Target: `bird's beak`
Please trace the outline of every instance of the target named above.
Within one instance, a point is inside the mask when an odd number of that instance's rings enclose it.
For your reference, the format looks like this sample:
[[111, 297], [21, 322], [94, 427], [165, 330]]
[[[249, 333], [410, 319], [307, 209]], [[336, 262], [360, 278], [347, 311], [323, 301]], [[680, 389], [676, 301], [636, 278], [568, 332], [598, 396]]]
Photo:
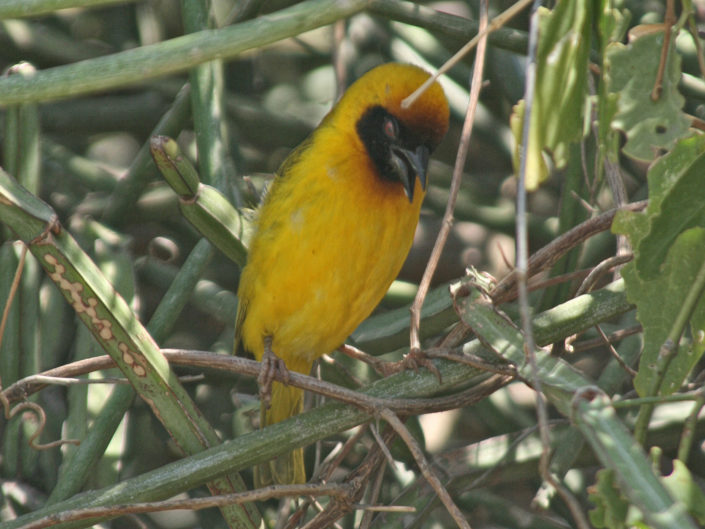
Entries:
[[413, 202], [413, 198], [416, 176], [419, 180], [423, 189], [426, 190], [427, 170], [430, 154], [428, 147], [421, 145], [414, 151], [396, 146], [392, 148], [392, 155], [397, 171], [397, 175], [403, 186], [406, 194], [410, 202]]

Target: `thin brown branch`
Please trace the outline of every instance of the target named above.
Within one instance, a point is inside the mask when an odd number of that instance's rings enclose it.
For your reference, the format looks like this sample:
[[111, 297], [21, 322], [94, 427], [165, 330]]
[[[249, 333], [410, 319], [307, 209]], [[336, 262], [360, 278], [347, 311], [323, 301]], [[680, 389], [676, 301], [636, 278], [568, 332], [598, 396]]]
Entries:
[[576, 297], [591, 291], [597, 281], [612, 268], [627, 263], [633, 259], [633, 253], [613, 256], [602, 261], [595, 267], [592, 270], [584, 280], [576, 292]]
[[611, 354], [619, 364], [632, 378], [637, 376], [637, 372], [628, 365], [621, 356], [616, 350], [604, 332], [599, 325], [595, 325], [596, 328], [605, 346], [607, 347]]
[[449, 196], [441, 227], [411, 308], [410, 339], [410, 355], [419, 352], [421, 348], [419, 334], [421, 310], [453, 223], [453, 214], [462, 179], [463, 170], [469, 149], [469, 144], [482, 83], [487, 39], [487, 16], [486, 9], [482, 9], [479, 30], [480, 35], [471, 82], [470, 96], [453, 173]]
[[[380, 471], [384, 458], [376, 444], [372, 446], [362, 463], [345, 478], [343, 482], [351, 487], [352, 491], [347, 498], [333, 497], [324, 511], [318, 514], [302, 528], [304, 529], [321, 529], [328, 528], [341, 517], [354, 509], [354, 506], [361, 500], [366, 485], [374, 474]], [[385, 443], [390, 443], [395, 435], [394, 429], [388, 429], [382, 437]]]
[[[283, 373], [275, 372], [273, 379], [359, 407], [370, 409], [386, 407], [400, 413], [409, 414], [429, 413], [446, 409], [450, 406], [458, 407], [478, 398], [486, 384], [478, 384], [471, 389], [475, 392], [464, 391], [450, 396], [434, 398], [376, 398], [327, 382], [308, 376], [289, 371], [287, 379]], [[161, 351], [172, 365], [176, 365], [210, 369], [221, 372], [230, 372], [255, 377], [259, 376], [261, 369], [261, 363], [246, 358], [223, 355], [202, 351], [166, 349]], [[83, 374], [93, 371], [115, 367], [113, 360], [106, 355], [79, 361], [44, 372], [40, 375], [73, 377], [79, 374]], [[20, 401], [46, 386], [29, 378], [15, 382], [2, 393], [11, 402]]]
[[[6, 325], [12, 303], [15, 298], [24, 266], [27, 251], [27, 247], [23, 245], [20, 255], [19, 262], [8, 294], [8, 298], [3, 309], [2, 319], [0, 322], [0, 345], [2, 342]], [[2, 382], [0, 378], [0, 387], [2, 387]]]
[[[604, 345], [604, 340], [601, 336], [596, 338], [574, 343], [569, 351], [574, 353], [583, 352]], [[626, 337], [642, 332], [643, 329], [641, 325], [637, 325], [626, 329], [621, 329], [614, 332], [607, 336], [608, 343], [614, 343], [620, 341]]]
[[293, 496], [318, 495], [345, 498], [350, 492], [351, 487], [340, 484], [302, 484], [300, 485], [277, 485], [251, 491], [206, 497], [148, 502], [70, 510], [52, 514], [24, 525], [21, 529], [42, 529], [62, 523], [72, 522], [101, 517], [115, 517], [129, 514], [146, 513], [175, 510], [196, 510], [265, 500], [273, 498], [280, 498]]
[[311, 479], [314, 480], [328, 481], [334, 472], [346, 458], [356, 445], [359, 440], [365, 435], [365, 428], [361, 427], [358, 427], [357, 431], [345, 442], [339, 452], [329, 454], [320, 466], [315, 472]]
[[545, 289], [554, 285], [572, 281], [579, 279], [582, 281], [590, 273], [591, 269], [582, 269], [547, 278], [534, 277], [529, 280], [527, 285], [529, 292]]
[[412, 104], [436, 79], [448, 71], [456, 64], [476, 46], [478, 47], [478, 56], [480, 53], [480, 46], [482, 41], [486, 41], [488, 35], [500, 28], [525, 8], [532, 0], [520, 0], [498, 15], [488, 24], [484, 26], [480, 25], [478, 34], [466, 44], [438, 70], [439, 71], [402, 102], [402, 106], [406, 108]]
[[694, 14], [692, 12], [688, 18], [688, 29], [694, 42], [695, 46], [699, 69], [702, 78], [705, 78], [705, 55], [703, 52], [703, 47], [697, 27]]
[[379, 412], [380, 416], [391, 425], [395, 431], [406, 444], [413, 456], [419, 468], [427, 481], [436, 493], [457, 525], [462, 529], [471, 529], [470, 525], [463, 514], [452, 499], [447, 491], [431, 467], [418, 444], [414, 438], [398, 417], [390, 410], [386, 408], [382, 408]]
[[[644, 209], [647, 205], [647, 200], [624, 205], [621, 209], [615, 208], [585, 221], [566, 232], [533, 254], [529, 259], [527, 272], [530, 277], [541, 271], [548, 269], [570, 250], [595, 235], [609, 229], [618, 210], [639, 211]], [[490, 294], [495, 304], [500, 304], [516, 297], [517, 273], [515, 269], [500, 281]]]
[[542, 448], [539, 467], [543, 479], [555, 488], [568, 506], [579, 529], [590, 528], [580, 505], [572, 494], [551, 472], [549, 467], [550, 457], [550, 439], [546, 401], [542, 391], [535, 354], [536, 348], [533, 332], [527, 286], [530, 268], [528, 256], [528, 230], [526, 220], [527, 202], [526, 197], [527, 193], [526, 186], [527, 157], [526, 153], [529, 149], [531, 116], [537, 80], [537, 59], [539, 24], [539, 12], [540, 1], [536, 0], [533, 5], [530, 20], [528, 56], [525, 73], [526, 83], [524, 98], [524, 111], [517, 192], [517, 225], [516, 229], [517, 257], [516, 274], [521, 325], [524, 336], [524, 351], [530, 367], [530, 384], [535, 390], [536, 412]]
[[[368, 493], [368, 500], [374, 504], [377, 502], [383, 485], [385, 472], [385, 466], [377, 474]], [[374, 517], [374, 509], [367, 509], [363, 516], [358, 529], [369, 529]], [[401, 507], [412, 508], [411, 512], [415, 512], [415, 508], [407, 506], [389, 506], [392, 507]]]
[[669, 50], [671, 43], [672, 31], [672, 27], [675, 23], [677, 19], [676, 18], [674, 0], [667, 0], [665, 17], [664, 22], [664, 38], [657, 74], [654, 86], [652, 90], [651, 97], [652, 101], [656, 101], [660, 98], [662, 91], [663, 81]]

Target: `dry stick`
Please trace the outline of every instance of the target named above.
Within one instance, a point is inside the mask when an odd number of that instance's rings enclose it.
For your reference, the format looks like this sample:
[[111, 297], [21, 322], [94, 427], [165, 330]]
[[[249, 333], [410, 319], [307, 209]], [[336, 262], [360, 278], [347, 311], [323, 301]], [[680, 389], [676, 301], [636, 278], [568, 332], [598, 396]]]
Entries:
[[[541, 271], [549, 268], [556, 262], [568, 251], [589, 238], [610, 228], [615, 215], [619, 210], [639, 211], [647, 207], [648, 201], [633, 202], [622, 207], [613, 209], [585, 221], [564, 233], [533, 254], [528, 262], [528, 275], [532, 276]], [[517, 271], [513, 270], [499, 282], [490, 294], [495, 304], [499, 304], [514, 298], [518, 276]]]
[[[369, 480], [371, 474], [378, 471], [383, 461], [383, 456], [376, 445], [370, 450], [369, 450], [362, 463], [344, 478], [343, 482], [349, 485], [352, 491], [349, 496], [344, 498], [338, 497], [333, 498], [325, 510], [317, 515], [302, 528], [304, 529], [312, 529], [327, 528], [346, 513], [353, 509], [354, 505], [360, 500], [364, 491], [363, 487]], [[384, 434], [383, 438], [385, 443], [390, 443], [395, 434], [392, 429], [388, 429]]]
[[705, 78], [705, 56], [703, 53], [703, 49], [702, 44], [695, 21], [693, 13], [688, 17], [688, 29], [690, 33], [695, 45], [698, 64], [701, 73], [701, 77]]
[[[278, 371], [274, 373], [273, 379], [350, 404], [367, 409], [386, 407], [403, 414], [418, 414], [445, 410], [467, 405], [483, 398], [506, 383], [502, 379], [490, 378], [466, 390], [443, 397], [423, 398], [377, 398], [308, 376], [293, 372], [286, 375]], [[171, 349], [161, 350], [170, 364], [210, 369], [221, 372], [232, 372], [249, 376], [257, 377], [264, 368], [260, 362], [240, 357], [228, 356], [202, 351], [190, 351]], [[73, 376], [77, 374], [115, 367], [113, 359], [106, 355], [82, 360], [42, 373], [44, 375], [58, 376], [62, 374]], [[42, 383], [29, 384], [23, 379], [13, 384], [0, 394], [11, 402], [20, 401], [47, 385]]]
[[365, 435], [365, 428], [359, 428], [344, 444], [337, 454], [329, 454], [320, 466], [320, 469], [315, 472], [311, 479], [314, 480], [320, 480], [324, 482], [329, 480], [334, 472], [355, 446], [360, 439]]
[[542, 450], [540, 461], [540, 468], [543, 478], [556, 489], [568, 506], [575, 521], [580, 529], [589, 529], [589, 525], [581, 508], [575, 497], [560, 483], [551, 474], [549, 466], [550, 460], [550, 440], [547, 409], [541, 386], [535, 354], [536, 346], [533, 333], [528, 296], [527, 278], [528, 268], [528, 229], [526, 221], [526, 154], [530, 137], [531, 114], [534, 100], [537, 67], [536, 56], [538, 44], [539, 19], [538, 8], [542, 2], [537, 0], [533, 3], [530, 21], [528, 59], [526, 70], [526, 86], [524, 98], [525, 105], [520, 156], [519, 180], [517, 194], [517, 268], [520, 317], [525, 341], [525, 351], [530, 367], [532, 385], [536, 393], [537, 414]]
[[545, 289], [554, 285], [573, 281], [579, 279], [582, 281], [588, 276], [592, 269], [580, 269], [544, 279], [545, 278], [529, 278], [528, 287], [529, 292]]
[[333, 63], [336, 82], [336, 95], [335, 100], [337, 101], [341, 98], [347, 84], [347, 71], [344, 54], [341, 51], [343, 41], [346, 35], [346, 29], [347, 21], [340, 19], [333, 26], [333, 36], [334, 40], [333, 53]]
[[267, 500], [273, 498], [281, 498], [291, 496], [314, 495], [324, 495], [343, 498], [348, 495], [351, 487], [339, 484], [302, 484], [300, 485], [283, 485], [271, 486], [251, 491], [191, 499], [148, 502], [71, 510], [49, 515], [25, 525], [20, 529], [41, 529], [63, 523], [107, 516], [118, 516], [130, 514], [156, 512], [172, 510], [197, 510], [228, 505]]
[[[608, 342], [613, 343], [635, 334], [641, 333], [643, 329], [641, 325], [637, 325], [626, 329], [621, 329], [614, 332], [607, 336]], [[586, 351], [603, 345], [604, 343], [602, 336], [596, 338], [577, 342], [572, 345], [572, 352], [577, 353]]]
[[520, 0], [498, 15], [483, 29], [481, 24], [478, 33], [478, 34], [465, 45], [452, 57], [430, 78], [402, 102], [402, 108], [407, 108], [413, 104], [423, 92], [427, 90], [436, 79], [445, 73], [461, 60], [477, 45], [479, 54], [480, 40], [486, 40], [487, 35], [500, 28], [527, 6], [533, 0]]
[[471, 529], [470, 525], [452, 499], [440, 480], [433, 471], [416, 441], [398, 417], [392, 411], [387, 408], [383, 408], [379, 410], [380, 416], [391, 425], [395, 431], [406, 444], [413, 456], [418, 466], [428, 483], [434, 490], [458, 526], [463, 529]]
[[421, 308], [429, 289], [432, 277], [436, 269], [453, 223], [453, 214], [462, 178], [463, 169], [467, 156], [472, 129], [482, 83], [487, 37], [487, 0], [482, 3], [479, 31], [479, 42], [472, 75], [470, 97], [465, 119], [462, 130], [459, 148], [453, 172], [448, 201], [444, 214], [441, 228], [438, 235], [411, 308], [410, 339], [410, 352], [420, 351], [419, 327], [420, 327]]
[[[383, 484], [386, 467], [383, 466], [376, 476], [372, 485], [372, 488], [369, 492], [368, 500], [373, 504], [376, 504]], [[358, 529], [369, 529], [374, 517], [374, 512], [370, 509], [364, 513]], [[411, 512], [415, 512], [416, 508], [409, 506], [404, 507], [411, 507]]]
[[[0, 323], [0, 344], [2, 343], [4, 332], [12, 303], [15, 297], [21, 277], [27, 252], [27, 247], [23, 245], [19, 261], [11, 286], [3, 312], [2, 319]], [[1, 380], [0, 381], [0, 387], [2, 387]]]
[[[27, 401], [19, 404], [12, 408], [10, 401], [6, 396], [4, 391], [0, 391], [0, 404], [2, 406], [5, 419], [9, 421], [22, 411], [31, 411], [35, 416], [38, 423], [36, 430], [28, 440], [28, 444], [35, 450], [47, 450], [65, 444], [72, 444], [76, 445], [80, 442], [76, 439], [58, 440], [47, 443], [37, 443], [36, 441], [43, 431], [46, 425], [46, 414], [43, 409], [39, 404]], [[23, 245], [20, 254], [19, 260], [4, 309], [0, 323], [0, 344], [1, 344], [12, 304], [17, 292], [21, 278], [25, 262], [28, 249], [26, 245]], [[2, 389], [2, 381], [0, 377], [0, 390]]]
[[633, 259], [633, 253], [613, 256], [604, 260], [595, 267], [593, 269], [584, 280], [576, 292], [575, 297], [591, 291], [594, 285], [598, 279], [612, 268], [627, 263]]
[[395, 462], [389, 449], [382, 439], [382, 438], [377, 428], [374, 424], [370, 423], [368, 426], [373, 435], [376, 442], [388, 463], [391, 468], [395, 470], [397, 469]]
[[664, 22], [665, 29], [664, 36], [664, 41], [662, 47], [658, 70], [654, 86], [652, 90], [651, 97], [652, 101], [656, 101], [660, 98], [662, 91], [662, 84], [671, 41], [672, 27], [676, 20], [674, 4], [674, 0], [667, 0], [666, 11]]
[[601, 339], [602, 339], [605, 346], [607, 346], [611, 354], [619, 364], [632, 378], [637, 376], [637, 372], [628, 365], [614, 347], [607, 336], [598, 324], [595, 327], [600, 335]]

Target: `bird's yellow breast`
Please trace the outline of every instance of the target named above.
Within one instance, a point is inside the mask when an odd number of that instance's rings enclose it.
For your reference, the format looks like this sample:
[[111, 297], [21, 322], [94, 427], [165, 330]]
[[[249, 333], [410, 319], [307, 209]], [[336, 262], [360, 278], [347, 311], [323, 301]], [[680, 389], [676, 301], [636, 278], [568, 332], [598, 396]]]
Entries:
[[398, 273], [411, 246], [424, 193], [417, 181], [413, 202], [409, 202], [401, 186], [379, 179], [358, 139], [349, 131], [330, 126], [316, 131], [311, 144], [327, 148], [305, 148], [287, 173], [276, 179], [260, 212], [256, 236], [251, 245], [248, 264], [242, 274], [239, 294], [241, 303], [246, 303], [246, 315], [239, 331], [244, 347], [260, 359], [263, 351], [263, 336], [272, 336], [272, 350], [286, 362], [289, 369], [307, 372], [312, 361], [338, 347], [379, 302]]

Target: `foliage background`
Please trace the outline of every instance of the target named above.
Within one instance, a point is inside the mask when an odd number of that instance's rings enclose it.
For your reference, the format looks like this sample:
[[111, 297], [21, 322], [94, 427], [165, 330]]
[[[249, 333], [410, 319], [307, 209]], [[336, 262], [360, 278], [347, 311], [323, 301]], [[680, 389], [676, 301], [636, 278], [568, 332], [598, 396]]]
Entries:
[[[438, 2], [419, 10], [413, 3], [390, 0], [369, 2], [349, 18], [343, 3], [323, 2], [328, 10], [317, 14], [340, 22], [300, 34], [296, 21], [284, 28], [292, 38], [274, 38], [265, 30], [291, 2], [160, 0], [133, 2], [37, 2], [0, 5], [0, 64], [3, 69], [27, 60], [40, 71], [138, 48], [152, 54], [151, 45], [211, 27], [214, 34], [256, 17], [264, 24], [247, 50], [210, 63], [198, 59], [199, 45], [170, 55], [174, 73], [152, 77], [145, 65], [118, 71], [111, 87], [89, 87], [110, 68], [70, 72], [43, 93], [21, 90], [9, 75], [0, 84], [2, 167], [48, 204], [163, 347], [231, 352], [238, 266], [207, 244], [181, 214], [178, 198], [145, 153], [150, 136], [157, 132], [177, 138], [182, 151], [198, 167], [202, 181], [219, 189], [237, 208], [252, 208], [272, 172], [326, 113], [340, 88], [378, 63], [394, 60], [438, 67], [476, 32], [479, 6], [475, 1]], [[535, 112], [544, 153], [534, 152], [534, 174], [546, 158], [548, 179], [529, 196], [529, 240], [532, 253], [587, 219], [623, 203], [650, 198], [647, 213], [619, 213], [614, 229], [621, 237], [603, 231], [583, 241], [537, 279], [576, 272], [557, 286], [539, 285], [530, 298], [535, 315], [572, 299], [588, 269], [633, 247], [636, 260], [624, 269], [628, 299], [639, 309], [613, 312], [601, 326], [606, 334], [617, 333], [616, 352], [639, 373], [635, 383], [613, 359], [595, 329], [576, 326], [554, 336], [551, 358], [570, 365], [586, 380], [596, 380], [614, 402], [655, 395], [662, 402], [651, 417], [646, 401], [619, 409], [617, 422], [635, 433], [604, 447], [607, 426], [565, 415], [566, 397], [553, 397], [553, 378], [542, 372], [550, 402], [552, 468], [595, 527], [674, 526], [653, 498], [638, 501], [651, 477], [673, 474], [671, 492], [681, 503], [666, 499], [664, 510], [689, 511], [696, 523], [705, 524], [703, 508], [702, 334], [701, 284], [703, 211], [700, 126], [705, 90], [694, 39], [686, 31], [702, 23], [702, 2], [678, 3], [677, 37], [669, 51], [661, 103], [649, 100], [663, 41], [663, 22], [667, 2], [562, 2], [554, 7], [573, 27], [542, 26], [538, 57], [544, 61], [571, 35], [584, 49], [562, 48], [566, 62], [540, 71]], [[48, 413], [41, 441], [78, 438], [91, 458], [76, 462], [72, 445], [37, 452], [26, 444], [37, 425], [32, 414], [1, 422], [2, 521], [56, 504], [86, 490], [97, 490], [162, 467], [181, 458], [180, 449], [144, 400], [114, 384], [50, 386], [30, 398]], [[406, 425], [417, 435], [472, 527], [572, 527], [578, 523], [563, 500], [546, 485], [538, 469], [541, 451], [533, 390], [517, 380], [471, 406], [411, 418]], [[501, 279], [514, 261], [516, 180], [514, 173], [515, 142], [509, 125], [513, 107], [524, 95], [529, 18], [526, 10], [491, 38], [483, 90], [450, 239], [435, 276], [432, 296], [440, 308], [421, 322], [428, 348], [464, 317], [452, 309], [447, 289], [470, 265]], [[0, 348], [0, 373], [4, 389], [23, 377], [104, 353], [36, 261], [28, 257]], [[408, 310], [440, 225], [465, 112], [473, 55], [451, 69], [444, 83], [452, 108], [452, 129], [432, 160], [429, 190], [412, 254], [381, 307], [352, 338], [362, 350], [398, 360], [408, 335]], [[257, 390], [253, 377], [181, 366], [179, 375], [204, 375], [183, 385], [220, 439], [237, 439], [256, 428]], [[447, 527], [453, 523], [428, 488], [408, 453], [398, 446], [392, 450], [398, 467], [386, 471], [380, 497], [369, 503], [416, 505], [417, 514], [379, 514], [363, 520], [361, 511], [338, 517], [342, 527]], [[212, 509], [190, 513], [124, 516], [101, 525], [117, 527], [225, 527], [222, 514]], [[378, 378], [374, 371], [339, 354], [319, 366], [323, 379], [353, 388]], [[6, 304], [21, 251], [17, 228], [6, 215], [0, 266], [0, 300]], [[611, 449], [628, 449], [634, 442], [663, 451], [644, 468], [626, 469], [610, 458]], [[372, 435], [364, 432], [333, 476], [340, 480], [376, 448]], [[352, 432], [332, 434], [308, 454], [311, 465]], [[681, 344], [676, 361], [653, 369], [666, 338]], [[267, 521], [277, 520], [277, 501], [257, 505]], [[627, 47], [626, 29], [636, 27], [646, 33]], [[572, 74], [579, 77], [574, 99], [564, 99]], [[178, 490], [197, 497], [209, 494], [205, 486]], [[129, 502], [157, 499], [137, 488]], [[500, 308], [517, 320], [517, 307], [513, 301]], [[90, 377], [120, 377], [118, 370], [103, 370]], [[492, 1], [492, 15], [511, 3]], [[189, 73], [178, 62], [203, 63]], [[577, 319], [590, 320], [590, 309], [580, 309]], [[614, 279], [611, 268], [596, 288]], [[570, 346], [564, 339], [585, 330]], [[166, 58], [154, 52], [155, 69]], [[650, 462], [637, 450], [634, 461]], [[691, 309], [678, 320], [683, 305]]]

